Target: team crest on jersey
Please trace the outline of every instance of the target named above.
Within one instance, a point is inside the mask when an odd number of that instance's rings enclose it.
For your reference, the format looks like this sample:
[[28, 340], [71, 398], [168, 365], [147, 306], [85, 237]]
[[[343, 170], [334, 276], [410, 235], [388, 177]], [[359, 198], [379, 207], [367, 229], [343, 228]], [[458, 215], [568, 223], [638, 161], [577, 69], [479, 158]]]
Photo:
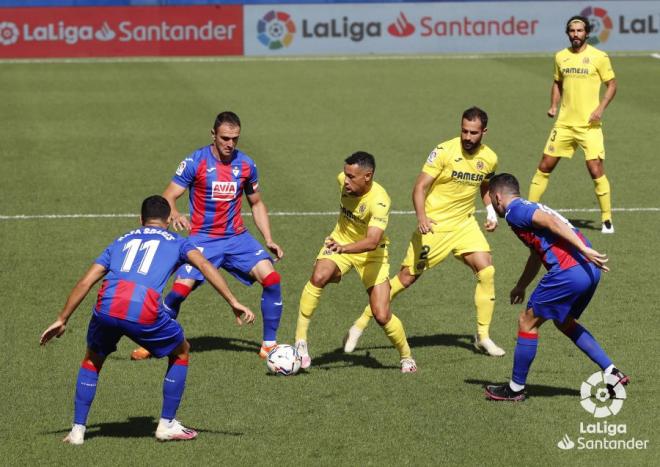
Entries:
[[231, 201], [235, 198], [237, 191], [237, 182], [219, 181], [212, 181], [212, 200], [219, 201]]
[[176, 175], [181, 176], [183, 173], [186, 167], [186, 162], [184, 159], [179, 165], [176, 171]]
[[232, 169], [232, 173], [234, 177], [238, 177], [240, 171], [238, 166], [233, 166]]
[[427, 159], [427, 164], [432, 164], [436, 158], [437, 156], [437, 152], [435, 148], [429, 155]]
[[582, 63], [586, 65], [590, 63], [590, 58], [588, 57], [584, 57], [582, 61]]
[[483, 161], [479, 160], [476, 163], [476, 168], [481, 171], [482, 170], [484, 169], [484, 165]]
[[360, 204], [358, 208], [358, 212], [361, 214], [363, 214], [364, 213], [366, 209], [366, 205], [364, 204]]

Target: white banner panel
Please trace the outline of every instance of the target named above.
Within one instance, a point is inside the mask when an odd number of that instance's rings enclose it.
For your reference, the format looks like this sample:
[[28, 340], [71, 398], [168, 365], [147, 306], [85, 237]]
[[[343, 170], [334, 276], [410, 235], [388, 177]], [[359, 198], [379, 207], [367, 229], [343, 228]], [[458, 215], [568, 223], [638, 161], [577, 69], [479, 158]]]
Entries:
[[531, 1], [523, 2], [400, 3], [372, 4], [262, 5], [246, 5], [244, 13], [245, 55], [386, 54], [552, 52], [569, 45], [564, 31], [566, 19], [579, 13], [590, 18], [593, 27], [590, 42], [603, 50], [660, 50], [660, 1], [630, 1], [556, 2]]

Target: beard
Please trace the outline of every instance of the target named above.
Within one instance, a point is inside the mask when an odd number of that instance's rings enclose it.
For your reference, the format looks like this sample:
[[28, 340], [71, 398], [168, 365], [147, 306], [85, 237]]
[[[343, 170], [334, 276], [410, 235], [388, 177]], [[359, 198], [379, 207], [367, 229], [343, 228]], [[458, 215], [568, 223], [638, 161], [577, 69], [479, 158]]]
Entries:
[[586, 39], [574, 38], [575, 39], [571, 39], [571, 42], [572, 48], [577, 50], [577, 49], [581, 48], [584, 43], [585, 43]]
[[475, 149], [479, 147], [481, 143], [481, 139], [479, 139], [479, 140], [473, 143], [474, 142], [463, 140], [461, 140], [462, 149], [469, 153], [473, 153]]

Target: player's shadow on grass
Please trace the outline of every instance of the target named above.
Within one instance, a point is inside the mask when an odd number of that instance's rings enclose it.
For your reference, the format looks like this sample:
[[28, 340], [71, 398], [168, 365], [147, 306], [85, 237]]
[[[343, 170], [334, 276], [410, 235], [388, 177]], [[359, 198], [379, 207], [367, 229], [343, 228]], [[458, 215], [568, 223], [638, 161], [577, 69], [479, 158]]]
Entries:
[[259, 342], [235, 338], [227, 338], [219, 336], [197, 336], [188, 338], [188, 342], [191, 344], [191, 353], [218, 350], [223, 350], [237, 352], [259, 352], [260, 346]]
[[[364, 354], [354, 353], [348, 354], [343, 351], [343, 348], [338, 348], [334, 350], [313, 358], [313, 367], [326, 370], [358, 366], [375, 369], [399, 369], [399, 366], [388, 365], [384, 365], [375, 358], [371, 356], [368, 351]], [[337, 363], [343, 363], [343, 365], [337, 365]]]
[[594, 225], [594, 220], [578, 219], [569, 219], [569, 222], [575, 227], [581, 230], [600, 230], [602, 226], [598, 225]]
[[[464, 348], [475, 353], [481, 353], [475, 349], [472, 343], [473, 336], [469, 335], [455, 334], [433, 334], [435, 335], [409, 336], [407, 339], [411, 348], [444, 346]], [[382, 349], [391, 348], [391, 345], [388, 346], [385, 345], [381, 346], [362, 347], [362, 349]]]
[[[580, 391], [576, 389], [570, 388], [541, 385], [526, 385], [526, 392], [532, 397], [545, 397], [568, 396], [580, 396]], [[468, 384], [477, 385], [483, 387], [490, 384], [505, 384], [501, 381], [497, 382], [473, 379], [465, 379], [464, 382]]]

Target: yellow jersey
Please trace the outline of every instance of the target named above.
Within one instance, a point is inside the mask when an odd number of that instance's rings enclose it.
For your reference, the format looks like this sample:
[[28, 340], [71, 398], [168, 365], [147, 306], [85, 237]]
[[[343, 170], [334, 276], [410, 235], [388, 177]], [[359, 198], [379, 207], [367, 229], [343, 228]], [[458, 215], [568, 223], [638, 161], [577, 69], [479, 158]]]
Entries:
[[[340, 211], [338, 220], [331, 235], [335, 240], [342, 244], [355, 242], [366, 238], [368, 227], [376, 227], [384, 231], [388, 224], [391, 201], [385, 189], [379, 184], [374, 181], [369, 191], [360, 197], [349, 195], [344, 189], [345, 174], [341, 172], [337, 178], [340, 189]], [[381, 244], [382, 248], [390, 242], [384, 235]]]
[[482, 144], [474, 154], [470, 154], [463, 150], [460, 136], [439, 144], [430, 154], [422, 169], [423, 173], [430, 175], [434, 180], [426, 195], [425, 206], [425, 211], [428, 218], [437, 222], [433, 227], [433, 231], [451, 231], [458, 227], [474, 214], [476, 208], [475, 203], [475, 195], [480, 192], [481, 184], [491, 178], [497, 168], [497, 156], [490, 148]]
[[606, 53], [588, 45], [581, 53], [573, 53], [569, 48], [559, 51], [555, 56], [554, 80], [562, 83], [562, 92], [560, 112], [556, 124], [560, 126], [589, 126], [589, 118], [591, 114], [598, 106], [600, 102], [600, 85], [615, 78], [610, 59]]

